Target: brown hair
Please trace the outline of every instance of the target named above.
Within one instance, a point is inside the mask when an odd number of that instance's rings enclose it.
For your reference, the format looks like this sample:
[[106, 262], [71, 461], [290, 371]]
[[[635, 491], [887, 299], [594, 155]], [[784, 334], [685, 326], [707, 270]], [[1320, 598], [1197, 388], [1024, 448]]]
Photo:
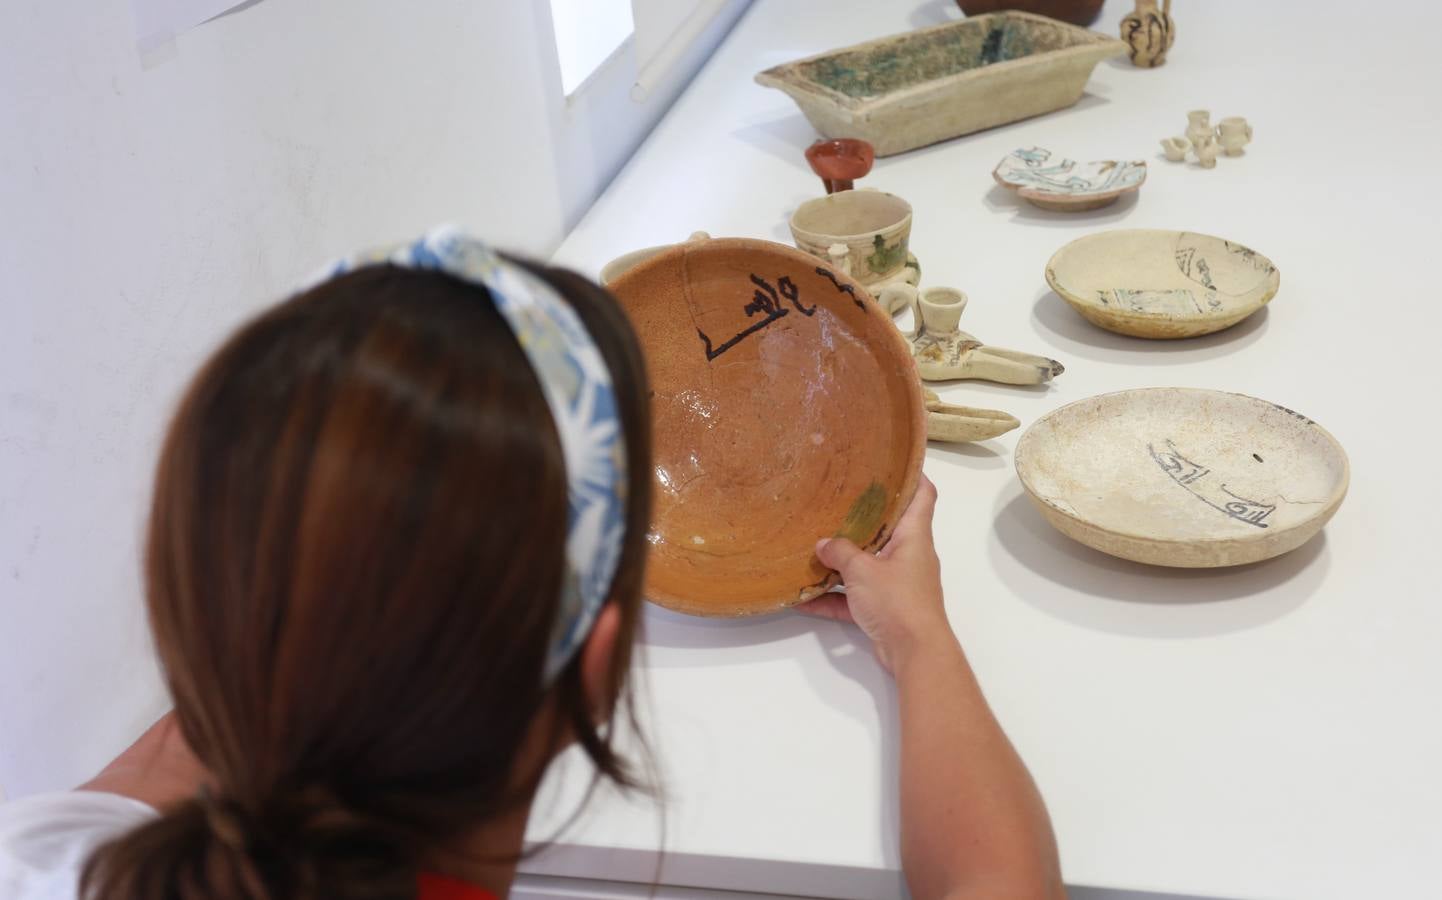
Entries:
[[[636, 784], [586, 698], [576, 657], [551, 686], [542, 686], [542, 669], [561, 590], [568, 495], [559, 438], [535, 374], [484, 290], [442, 274], [379, 266], [354, 271], [280, 304], [242, 328], [204, 365], [181, 404], [160, 454], [144, 568], [150, 621], [180, 727], [215, 786], [96, 851], [83, 873], [83, 897], [112, 898], [413, 898], [422, 853], [530, 800], [542, 771], [516, 781], [518, 748], [548, 700], [554, 700], [550, 747], [574, 737], [604, 775], [626, 786]], [[622, 700], [638, 613], [650, 499], [648, 395], [640, 352], [624, 316], [606, 293], [573, 273], [526, 265], [573, 304], [612, 370], [628, 453], [627, 532], [611, 595], [623, 619], [609, 687]]]

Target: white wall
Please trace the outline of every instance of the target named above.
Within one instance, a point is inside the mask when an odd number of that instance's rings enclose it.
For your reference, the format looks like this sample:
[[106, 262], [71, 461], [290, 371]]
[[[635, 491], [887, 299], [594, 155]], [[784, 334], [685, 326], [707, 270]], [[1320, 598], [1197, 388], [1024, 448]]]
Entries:
[[439, 221], [458, 221], [497, 243], [547, 256], [740, 11], [725, 17], [646, 106], [624, 99], [635, 71], [624, 52], [611, 59], [571, 104], [562, 98], [547, 0], [262, 0], [184, 34], [166, 51], [140, 59], [128, 1], [7, 0], [0, 45], [0, 783], [13, 795], [70, 784], [87, 775], [163, 707], [141, 616], [137, 559], [151, 465], [170, 406], [199, 360], [225, 332], [337, 253], [410, 236]]

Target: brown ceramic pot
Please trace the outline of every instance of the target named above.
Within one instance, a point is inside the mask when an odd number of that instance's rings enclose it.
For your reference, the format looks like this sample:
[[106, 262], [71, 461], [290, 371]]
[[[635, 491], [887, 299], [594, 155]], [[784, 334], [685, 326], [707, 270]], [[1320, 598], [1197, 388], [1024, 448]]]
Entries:
[[1017, 10], [1041, 15], [1085, 27], [1096, 20], [1104, 4], [1104, 0], [957, 0], [957, 4], [966, 16], [975, 16], [1005, 10]]
[[926, 442], [926, 418], [915, 365], [898, 330], [858, 283], [798, 250], [771, 242], [747, 239], [714, 239], [680, 244], [624, 272], [610, 285], [639, 333], [652, 385], [656, 492], [646, 584], [647, 599], [682, 612], [715, 617], [766, 613], [816, 597], [839, 582], [813, 555], [817, 540], [842, 534], [871, 551], [882, 547], [916, 489]]

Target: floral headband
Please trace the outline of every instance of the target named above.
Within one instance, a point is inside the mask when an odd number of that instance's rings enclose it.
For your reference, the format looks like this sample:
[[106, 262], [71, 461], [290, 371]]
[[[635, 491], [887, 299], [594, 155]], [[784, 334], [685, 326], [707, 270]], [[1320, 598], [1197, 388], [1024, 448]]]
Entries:
[[605, 360], [575, 311], [552, 287], [523, 268], [504, 260], [484, 242], [444, 225], [408, 245], [359, 254], [338, 263], [326, 272], [323, 281], [367, 265], [388, 264], [412, 269], [438, 271], [486, 289], [494, 305], [509, 326], [539, 380], [561, 441], [568, 486], [566, 565], [557, 619], [545, 663], [543, 681], [551, 683], [583, 643], [608, 595], [619, 560], [625, 529], [626, 496], [625, 446], [611, 374]]

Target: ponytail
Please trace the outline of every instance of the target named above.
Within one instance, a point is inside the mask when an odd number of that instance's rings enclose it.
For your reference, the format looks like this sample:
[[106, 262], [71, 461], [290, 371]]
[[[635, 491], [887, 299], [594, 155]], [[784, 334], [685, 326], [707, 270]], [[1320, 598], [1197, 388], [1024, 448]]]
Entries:
[[350, 812], [328, 792], [310, 788], [278, 803], [252, 807], [205, 792], [96, 850], [81, 875], [80, 900], [412, 900], [416, 895], [416, 861], [404, 838], [377, 820]]

